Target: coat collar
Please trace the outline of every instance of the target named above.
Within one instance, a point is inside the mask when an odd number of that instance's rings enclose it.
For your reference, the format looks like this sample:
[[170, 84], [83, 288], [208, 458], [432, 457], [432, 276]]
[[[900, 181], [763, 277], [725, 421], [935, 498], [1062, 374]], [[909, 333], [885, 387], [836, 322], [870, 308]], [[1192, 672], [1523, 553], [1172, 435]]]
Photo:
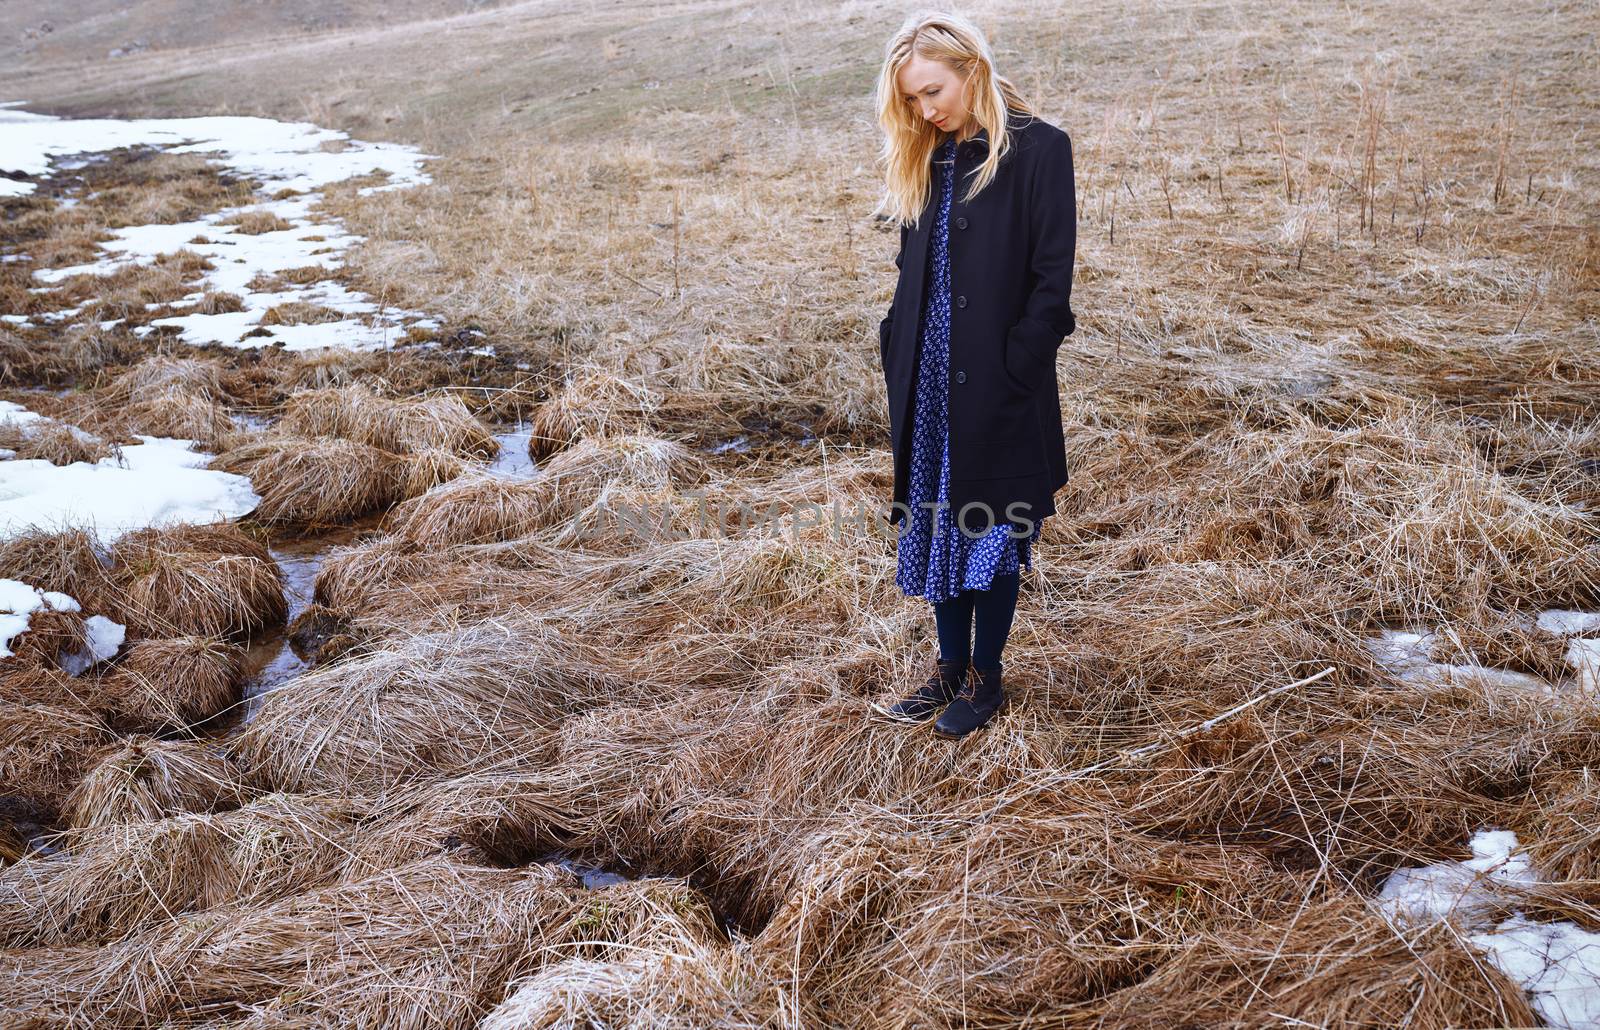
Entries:
[[[972, 150], [987, 150], [990, 142], [987, 128], [981, 126], [973, 137], [957, 144], [958, 149], [965, 148]], [[1006, 119], [1007, 129], [1014, 134], [1027, 124], [1030, 116], [1012, 109], [1008, 109]]]

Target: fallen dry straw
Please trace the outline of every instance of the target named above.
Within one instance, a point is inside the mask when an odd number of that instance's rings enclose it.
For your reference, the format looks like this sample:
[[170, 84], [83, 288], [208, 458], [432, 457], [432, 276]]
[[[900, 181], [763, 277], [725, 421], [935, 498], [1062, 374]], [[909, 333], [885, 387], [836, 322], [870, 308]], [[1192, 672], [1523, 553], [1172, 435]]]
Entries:
[[113, 823], [68, 831], [55, 841], [65, 853], [35, 856], [0, 870], [0, 940], [8, 947], [30, 947], [117, 939], [168, 921], [177, 914], [288, 897], [337, 880], [346, 868], [359, 809], [348, 802], [270, 794], [237, 809], [219, 814], [181, 814], [149, 821]]
[[163, 740], [136, 734], [107, 749], [66, 799], [63, 816], [68, 826], [80, 830], [122, 823], [151, 821], [183, 813], [203, 813], [236, 808], [252, 794], [238, 782], [237, 773], [207, 744], [195, 741]]
[[416, 635], [310, 673], [267, 695], [254, 719], [229, 748], [254, 782], [280, 790], [336, 789], [376, 794], [417, 777], [458, 771], [489, 763], [503, 754], [536, 754], [542, 737], [566, 715], [624, 696], [630, 685], [607, 668], [601, 651], [572, 639], [541, 619], [511, 612], [501, 621]]
[[[223, 918], [206, 913], [184, 916], [104, 949], [74, 948], [7, 952], [0, 960], [0, 989], [16, 1017], [43, 1020], [71, 1016], [101, 1025], [188, 1021], [224, 1004], [236, 1009], [269, 1005], [277, 1017], [315, 1024], [338, 1021], [369, 1027], [418, 1028], [472, 1026], [503, 1000], [510, 986], [568, 960], [624, 965], [639, 958], [641, 948], [682, 956], [711, 936], [706, 915], [687, 888], [672, 884], [624, 884], [586, 893], [575, 876], [555, 866], [495, 870], [437, 857], [310, 890], [276, 902], [229, 910]], [[527, 998], [506, 1014], [538, 1005]], [[555, 999], [558, 1011], [573, 999]]]
[[267, 548], [232, 524], [145, 528], [120, 536], [112, 549], [113, 575], [125, 606], [118, 613], [131, 634], [149, 637], [176, 635], [226, 636], [255, 629], [283, 620], [287, 610], [282, 574]]
[[244, 649], [215, 637], [192, 635], [136, 641], [126, 650], [102, 684], [104, 706], [111, 721], [124, 728], [147, 732], [184, 728], [224, 711], [239, 695]]

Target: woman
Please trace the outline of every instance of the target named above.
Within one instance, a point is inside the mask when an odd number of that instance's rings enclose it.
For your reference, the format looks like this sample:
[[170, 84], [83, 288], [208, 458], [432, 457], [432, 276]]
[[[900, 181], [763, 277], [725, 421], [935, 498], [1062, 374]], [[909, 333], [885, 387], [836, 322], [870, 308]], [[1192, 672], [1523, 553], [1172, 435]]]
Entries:
[[895, 473], [895, 500], [886, 516], [898, 530], [897, 584], [906, 596], [925, 596], [933, 607], [940, 649], [936, 670], [922, 687], [884, 711], [896, 720], [933, 724], [942, 736], [961, 737], [987, 724], [1005, 703], [1000, 656], [1012, 623], [1022, 567], [1032, 569], [1032, 548], [1068, 474], [1054, 361], [1062, 338], [1075, 329], [1070, 296], [1077, 224], [1071, 142], [1064, 131], [1037, 118], [1009, 81], [995, 72], [987, 41], [970, 20], [943, 12], [913, 19], [890, 40], [878, 87], [879, 120], [885, 130], [886, 198], [881, 206], [900, 227], [899, 279], [891, 309], [880, 325], [880, 353], [888, 394]]

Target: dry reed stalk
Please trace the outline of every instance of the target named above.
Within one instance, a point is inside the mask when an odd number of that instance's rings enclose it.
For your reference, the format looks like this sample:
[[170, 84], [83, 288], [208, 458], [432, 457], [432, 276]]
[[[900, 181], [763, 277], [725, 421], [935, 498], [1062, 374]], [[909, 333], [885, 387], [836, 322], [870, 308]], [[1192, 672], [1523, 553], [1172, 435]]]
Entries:
[[32, 858], [0, 871], [0, 941], [12, 949], [117, 940], [168, 922], [181, 913], [270, 902], [338, 881], [346, 869], [360, 808], [348, 801], [274, 794], [221, 814], [181, 814], [143, 822], [116, 823], [66, 831], [56, 839], [66, 853]]
[[117, 615], [133, 635], [149, 637], [172, 635], [224, 636], [281, 622], [287, 610], [282, 573], [268, 550], [231, 523], [204, 526], [179, 526], [138, 530], [120, 537], [112, 549], [114, 578], [126, 605]]
[[630, 687], [612, 674], [598, 651], [538, 617], [513, 612], [498, 620], [388, 640], [367, 653], [306, 674], [266, 696], [255, 718], [230, 745], [230, 755], [241, 761], [254, 782], [290, 790], [326, 788], [380, 792], [417, 778], [455, 772], [490, 763], [503, 754], [536, 755], [544, 749], [547, 731], [565, 715], [614, 700]]
[[344, 439], [321, 438], [315, 439], [276, 435], [251, 441], [217, 456], [207, 467], [247, 476], [263, 499], [252, 515], [262, 522], [276, 524], [300, 524], [312, 528], [342, 524], [367, 513], [384, 509], [401, 499], [409, 466], [407, 458], [361, 443]]
[[221, 712], [238, 699], [245, 650], [216, 637], [194, 635], [140, 640], [130, 646], [102, 682], [103, 694], [100, 702], [111, 721], [120, 727], [146, 733], [189, 727]]
[[237, 773], [206, 743], [183, 740], [161, 740], [139, 733], [106, 750], [64, 801], [62, 816], [69, 827], [82, 830], [123, 823], [152, 821], [184, 813], [204, 813], [236, 808], [245, 803], [251, 792], [238, 782]]

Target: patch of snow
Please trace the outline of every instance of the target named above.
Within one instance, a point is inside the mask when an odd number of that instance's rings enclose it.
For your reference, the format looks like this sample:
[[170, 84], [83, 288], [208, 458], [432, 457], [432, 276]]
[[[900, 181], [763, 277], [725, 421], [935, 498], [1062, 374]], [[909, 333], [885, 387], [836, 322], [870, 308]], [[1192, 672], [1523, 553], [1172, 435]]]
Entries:
[[[60, 591], [40, 591], [35, 587], [14, 579], [0, 579], [0, 658], [13, 656], [10, 643], [28, 628], [31, 614], [45, 608], [58, 611], [80, 611], [81, 607], [76, 599]], [[77, 675], [90, 664], [115, 654], [125, 636], [125, 627], [101, 615], [94, 615], [85, 620], [86, 649], [78, 655], [62, 655], [62, 667], [72, 675]]]
[[1395, 870], [1387, 879], [1379, 894], [1379, 902], [1392, 912], [1415, 920], [1430, 921], [1454, 915], [1469, 917], [1478, 915], [1488, 902], [1483, 886], [1485, 882], [1529, 884], [1535, 882], [1526, 854], [1513, 854], [1517, 841], [1514, 832], [1501, 830], [1480, 830], [1468, 841], [1475, 857], [1462, 862], [1443, 862], [1424, 867]]
[[1590, 695], [1600, 694], [1600, 638], [1572, 638], [1563, 659], [1573, 669], [1579, 690]]
[[[223, 209], [196, 220], [170, 224], [131, 226], [109, 230], [114, 238], [101, 244], [107, 256], [94, 262], [32, 273], [40, 282], [57, 283], [78, 274], [104, 275], [132, 263], [149, 263], [159, 255], [185, 249], [207, 256], [215, 266], [201, 275], [207, 288], [241, 296], [244, 311], [177, 316], [154, 320], [153, 326], [174, 326], [184, 342], [248, 348], [279, 345], [297, 351], [326, 347], [373, 349], [389, 346], [411, 324], [438, 326], [421, 312], [380, 306], [330, 280], [274, 292], [252, 292], [246, 285], [257, 277], [303, 266], [318, 266], [333, 272], [342, 266], [342, 253], [366, 238], [314, 220], [310, 212], [327, 184], [378, 170], [390, 176], [388, 184], [359, 189], [360, 195], [432, 182], [419, 164], [430, 157], [406, 146], [350, 140], [344, 132], [263, 118], [226, 116], [172, 119], [65, 119], [0, 108], [0, 145], [8, 155], [6, 167], [39, 175], [65, 155], [101, 151], [120, 146], [153, 145], [174, 153], [201, 152], [223, 155], [210, 161], [258, 179], [263, 196], [291, 189], [296, 195]], [[261, 326], [261, 315], [273, 306], [293, 301], [313, 303], [351, 314], [376, 314], [374, 326], [352, 319], [315, 325]], [[271, 214], [286, 221], [288, 228], [253, 235], [227, 223], [246, 213]], [[34, 184], [0, 178], [0, 194], [9, 182], [24, 193]], [[344, 141], [344, 150], [332, 152], [320, 149], [325, 142]], [[57, 321], [77, 313], [74, 309], [42, 317]], [[154, 330], [141, 326], [134, 330], [140, 337]]]
[[[138, 145], [160, 146], [173, 153], [218, 153], [223, 157], [209, 160], [258, 179], [268, 194], [284, 189], [307, 191], [377, 170], [389, 174], [389, 188], [432, 182], [419, 166], [430, 157], [409, 146], [351, 140], [346, 133], [305, 123], [245, 116], [139, 119], [68, 119], [14, 109], [18, 101], [0, 107], [0, 136], [5, 140], [5, 170], [32, 176], [47, 174], [53, 158]], [[0, 179], [0, 195], [23, 195], [33, 192], [35, 184], [24, 180]], [[336, 152], [323, 149], [324, 143], [344, 141], [344, 149]]]
[[15, 402], [0, 400], [0, 424], [7, 424], [24, 425], [43, 420], [44, 416], [30, 410]]
[[208, 523], [236, 517], [254, 510], [261, 500], [246, 477], [204, 468], [212, 455], [192, 449], [192, 440], [139, 435], [141, 443], [121, 448], [121, 463], [113, 455], [92, 463], [79, 461], [60, 467], [42, 459], [12, 460], [0, 463], [0, 540], [34, 529], [57, 531], [68, 528], [88, 528], [107, 543], [126, 532], [141, 527], [183, 523]]
[[88, 617], [85, 622], [87, 640], [85, 648], [78, 653], [61, 655], [58, 660], [62, 668], [71, 675], [78, 676], [92, 666], [115, 655], [126, 637], [126, 626], [99, 614]]
[[1475, 857], [1460, 863], [1443, 862], [1420, 868], [1394, 870], [1379, 892], [1378, 907], [1390, 920], [1423, 925], [1448, 917], [1467, 926], [1466, 939], [1484, 952], [1486, 957], [1527, 992], [1531, 1005], [1549, 1025], [1574, 1030], [1600, 1028], [1600, 935], [1584, 930], [1571, 921], [1535, 922], [1518, 910], [1491, 926], [1488, 921], [1496, 885], [1529, 885], [1539, 880], [1512, 831], [1487, 829], [1476, 832], [1469, 843]]
[[1551, 609], [1540, 613], [1535, 623], [1539, 629], [1557, 636], [1593, 635], [1600, 636], [1600, 613], [1589, 613], [1559, 609]]
[[[1407, 630], [1385, 629], [1366, 639], [1366, 645], [1381, 666], [1401, 681], [1420, 686], [1488, 686], [1556, 697], [1564, 696], [1565, 689], [1541, 677], [1508, 669], [1495, 669], [1489, 665], [1462, 665], [1433, 661], [1435, 635], [1431, 632], [1418, 633]], [[1576, 688], [1585, 689], [1584, 680], [1579, 678]]]
[[1519, 912], [1488, 930], [1470, 934], [1466, 938], [1485, 952], [1504, 973], [1523, 985], [1535, 1010], [1553, 1027], [1600, 1029], [1600, 934], [1589, 932], [1568, 921], [1549, 923], [1530, 921]]
[[11, 642], [28, 628], [30, 615], [34, 612], [47, 607], [57, 610], [62, 609], [34, 587], [14, 579], [0, 579], [0, 658], [11, 656], [14, 652], [10, 649]]

